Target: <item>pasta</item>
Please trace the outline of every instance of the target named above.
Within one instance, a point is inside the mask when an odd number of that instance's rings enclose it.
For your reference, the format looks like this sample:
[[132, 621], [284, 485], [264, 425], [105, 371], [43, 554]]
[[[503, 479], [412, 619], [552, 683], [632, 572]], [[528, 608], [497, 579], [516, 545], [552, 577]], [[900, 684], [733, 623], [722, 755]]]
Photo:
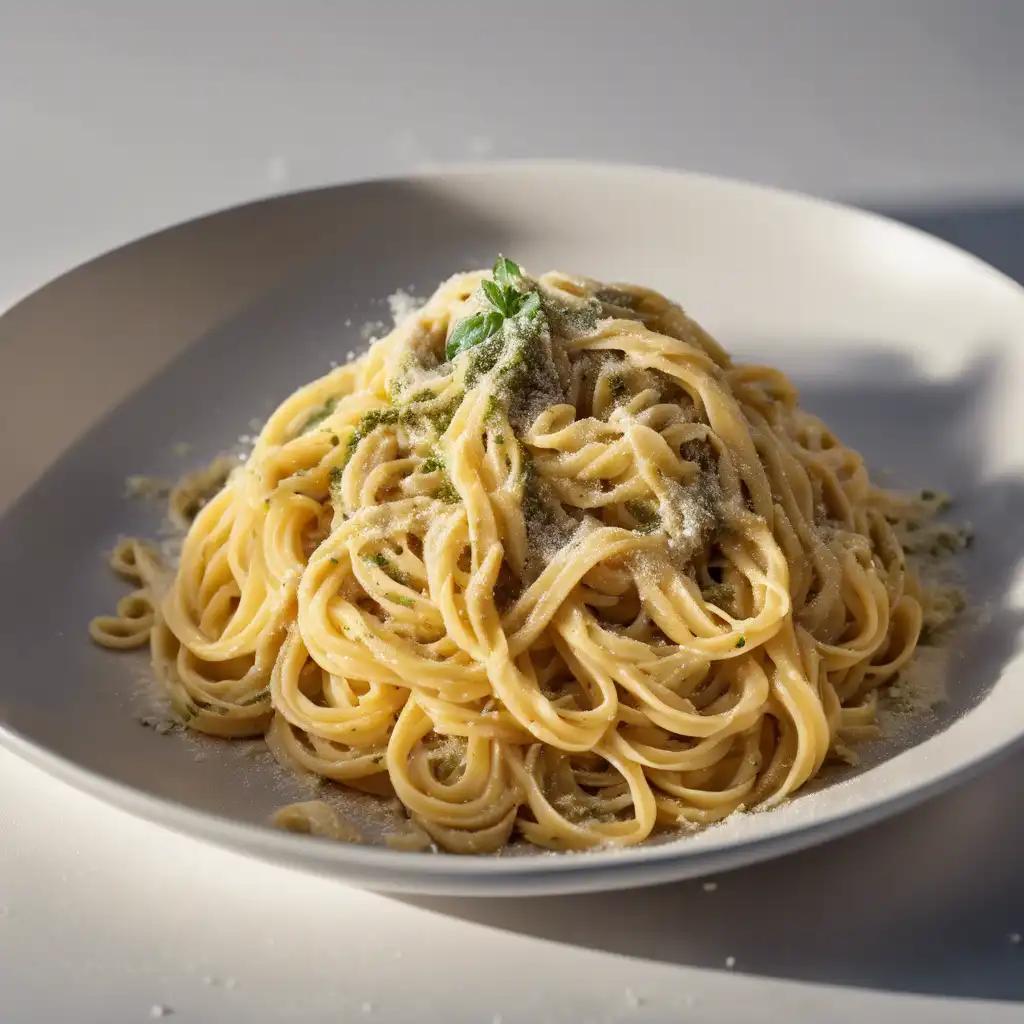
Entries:
[[[412, 831], [392, 845], [468, 853], [500, 851], [515, 835], [542, 848], [569, 850], [640, 843], [657, 831], [704, 827], [742, 809], [775, 806], [815, 777], [829, 758], [853, 759], [851, 744], [874, 733], [879, 690], [896, 682], [912, 658], [924, 627], [936, 631], [957, 611], [946, 591], [923, 586], [907, 558], [942, 500], [934, 494], [899, 495], [872, 485], [861, 458], [800, 406], [794, 388], [779, 370], [737, 363], [678, 306], [652, 290], [552, 273], [533, 278], [501, 258], [492, 270], [456, 275], [368, 352], [295, 392], [269, 417], [250, 456], [203, 505], [196, 481], [170, 497], [179, 517], [193, 518], [173, 574], [138, 540], [119, 544], [112, 565], [137, 586], [112, 615], [92, 621], [92, 638], [116, 649], [146, 645], [177, 714], [193, 729], [221, 737], [261, 736], [281, 763], [402, 803]], [[359, 841], [322, 800], [282, 810], [281, 827]]]

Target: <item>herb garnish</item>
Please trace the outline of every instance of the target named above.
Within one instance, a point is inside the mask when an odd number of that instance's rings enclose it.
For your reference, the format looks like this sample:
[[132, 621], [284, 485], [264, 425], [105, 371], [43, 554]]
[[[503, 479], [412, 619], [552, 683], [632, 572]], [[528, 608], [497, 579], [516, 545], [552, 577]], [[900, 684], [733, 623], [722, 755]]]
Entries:
[[349, 436], [346, 442], [346, 448], [343, 465], [347, 465], [361, 441], [380, 426], [397, 424], [400, 419], [400, 409], [391, 407], [370, 410], [362, 415], [355, 429]]
[[221, 705], [197, 699], [194, 704], [200, 709], [221, 715], [225, 715], [229, 714], [229, 709]]
[[493, 266], [493, 276], [498, 285], [504, 288], [515, 287], [517, 279], [521, 277], [521, 268], [511, 260], [500, 255]]
[[485, 422], [489, 422], [495, 419], [496, 415], [502, 409], [502, 404], [499, 397], [493, 393], [488, 396], [485, 412]]
[[505, 320], [518, 316], [531, 317], [540, 310], [540, 295], [535, 291], [521, 291], [522, 270], [518, 265], [500, 255], [494, 265], [492, 273], [493, 280], [484, 280], [481, 284], [481, 290], [491, 308], [462, 319], [455, 327], [446, 345], [446, 358], [452, 360], [461, 353], [481, 344], [500, 330]]
[[270, 693], [269, 686], [259, 691], [252, 696], [237, 703], [239, 707], [247, 707], [270, 700]]
[[336, 409], [338, 402], [337, 397], [331, 397], [324, 402], [321, 407], [312, 413], [306, 420], [300, 428], [299, 436], [307, 433], [327, 419]]
[[723, 602], [727, 602], [733, 598], [734, 594], [733, 588], [730, 584], [718, 582], [714, 582], [702, 591], [702, 598], [709, 603], [721, 606]]
[[652, 501], [632, 499], [625, 502], [625, 507], [628, 512], [638, 524], [639, 532], [649, 533], [659, 528], [662, 524], [661, 516], [658, 512], [657, 507]]
[[745, 637], [741, 636], [734, 646], [738, 649], [745, 647], [746, 643]]
[[396, 566], [382, 552], [378, 552], [372, 555], [364, 555], [363, 557], [366, 562], [379, 568], [391, 579], [395, 582], [404, 585], [408, 583], [408, 577], [406, 573]]

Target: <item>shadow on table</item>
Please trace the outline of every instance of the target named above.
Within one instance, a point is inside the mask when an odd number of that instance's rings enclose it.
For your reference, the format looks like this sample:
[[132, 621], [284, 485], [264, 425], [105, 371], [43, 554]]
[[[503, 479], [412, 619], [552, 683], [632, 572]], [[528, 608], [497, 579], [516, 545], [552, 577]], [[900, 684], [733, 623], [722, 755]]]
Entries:
[[[772, 862], [722, 876], [711, 891], [699, 882], [599, 895], [505, 899], [404, 898], [422, 909], [556, 942], [674, 964], [722, 970], [731, 956], [739, 973], [920, 994], [1024, 1001], [1024, 948], [1013, 940], [1024, 928], [1024, 753], [1017, 752], [989, 768], [981, 777], [900, 817], [845, 839]], [[798, 380], [805, 406], [825, 417], [843, 439], [862, 450], [871, 463], [892, 469], [894, 478], [915, 486], [938, 485], [964, 497], [956, 512], [973, 520], [978, 538], [968, 572], [972, 600], [986, 602], [993, 614], [966, 651], [970, 692], [956, 691], [929, 731], [939, 731], [992, 686], [1017, 647], [1022, 615], [1007, 606], [1006, 592], [1024, 552], [1024, 483], [1017, 479], [981, 479], [986, 402], [1000, 371], [995, 359], [983, 357], [956, 380], [926, 381], [896, 353], [861, 348], [842, 370], [816, 380]], [[939, 216], [916, 220], [935, 229]]]
[[1024, 895], [1019, 852], [1024, 841], [1024, 757], [1017, 754], [968, 786], [858, 835], [764, 865], [723, 875], [710, 893], [698, 882], [600, 895], [493, 900], [408, 899], [418, 907], [485, 925], [566, 944], [660, 962], [724, 971], [726, 957], [735, 957], [735, 970], [743, 974], [919, 994], [1024, 1001], [1024, 949], [1009, 938], [1024, 927]]

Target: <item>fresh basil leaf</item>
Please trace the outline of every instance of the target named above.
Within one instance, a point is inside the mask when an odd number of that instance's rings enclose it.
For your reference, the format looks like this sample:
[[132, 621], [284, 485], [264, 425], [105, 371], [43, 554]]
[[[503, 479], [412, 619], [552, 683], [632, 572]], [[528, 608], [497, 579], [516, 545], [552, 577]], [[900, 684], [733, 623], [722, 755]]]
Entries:
[[500, 255], [494, 265], [493, 272], [494, 279], [501, 287], [516, 289], [518, 280], [522, 275], [521, 269], [517, 264]]
[[450, 361], [461, 352], [479, 343], [485, 339], [484, 315], [480, 312], [460, 321], [455, 327], [446, 345], [446, 356]]
[[540, 309], [540, 297], [538, 292], [532, 291], [523, 298], [517, 313], [525, 317], [531, 317], [537, 314]]
[[492, 281], [488, 280], [484, 280], [481, 284], [481, 288], [487, 299], [494, 308], [501, 313], [507, 315], [508, 311], [507, 298], [506, 292]]
[[446, 345], [446, 358], [452, 360], [459, 354], [480, 344], [498, 331], [504, 319], [500, 312], [493, 311], [487, 314], [477, 313], [460, 321], [453, 331]]
[[505, 318], [500, 312], [493, 311], [485, 315], [485, 321], [487, 328], [487, 332], [484, 340], [494, 335], [500, 330]]

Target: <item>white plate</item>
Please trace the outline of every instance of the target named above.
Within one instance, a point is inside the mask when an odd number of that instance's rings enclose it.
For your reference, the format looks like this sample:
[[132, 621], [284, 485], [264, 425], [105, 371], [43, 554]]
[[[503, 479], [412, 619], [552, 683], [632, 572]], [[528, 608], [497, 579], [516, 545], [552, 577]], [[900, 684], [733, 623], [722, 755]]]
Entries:
[[[141, 242], [98, 263], [158, 269], [119, 276], [118, 295], [102, 294], [102, 274], [86, 269], [45, 289], [0, 321], [0, 338], [19, 361], [0, 359], [0, 407], [32, 411], [5, 445], [5, 457], [60, 436], [60, 423], [82, 420], [76, 390], [100, 393], [105, 412], [124, 388], [143, 385], [68, 450], [0, 522], [1, 741], [87, 792], [164, 825], [252, 854], [335, 874], [369, 887], [427, 893], [524, 894], [624, 887], [717, 872], [817, 843], [889, 815], [953, 783], [1024, 735], [1024, 660], [1016, 649], [1022, 581], [1024, 423], [1024, 290], [984, 264], [919, 232], [854, 210], [738, 183], [627, 167], [536, 163], [503, 165], [343, 187], [221, 214], [188, 237], [220, 238], [231, 258], [259, 262], [277, 244], [295, 249], [295, 224], [320, 254], [311, 267], [192, 345], [147, 383], [141, 383], [187, 340], [165, 330], [180, 314], [182, 276], [212, 274], [210, 249], [162, 263], [145, 255], [175, 252], [183, 230]], [[89, 616], [111, 607], [123, 588], [107, 574], [101, 555], [121, 533], [154, 531], [161, 516], [154, 508], [122, 499], [128, 474], [174, 475], [226, 448], [291, 390], [361, 344], [360, 325], [388, 317], [383, 298], [400, 286], [424, 294], [451, 271], [487, 264], [500, 250], [532, 269], [556, 268], [653, 285], [681, 302], [736, 355], [781, 366], [801, 385], [806, 403], [901, 485], [949, 488], [979, 533], [968, 567], [973, 607], [985, 610], [975, 634], [956, 662], [947, 705], [917, 724], [901, 746], [870, 749], [866, 765], [772, 812], [742, 816], [696, 836], [615, 852], [463, 858], [348, 846], [276, 832], [262, 825], [272, 808], [307, 791], [237, 745], [160, 736], [135, 724], [143, 703], [145, 658], [100, 652], [85, 637]], [[50, 296], [64, 305], [54, 321], [88, 330], [86, 357], [78, 330], [40, 333], [31, 345], [18, 335], [19, 316], [37, 324]], [[256, 241], [232, 248], [223, 239], [256, 226]], [[172, 454], [181, 441], [193, 445], [188, 460]], [[104, 299], [90, 304], [86, 278]], [[202, 288], [193, 281], [192, 300], [202, 306]]]

